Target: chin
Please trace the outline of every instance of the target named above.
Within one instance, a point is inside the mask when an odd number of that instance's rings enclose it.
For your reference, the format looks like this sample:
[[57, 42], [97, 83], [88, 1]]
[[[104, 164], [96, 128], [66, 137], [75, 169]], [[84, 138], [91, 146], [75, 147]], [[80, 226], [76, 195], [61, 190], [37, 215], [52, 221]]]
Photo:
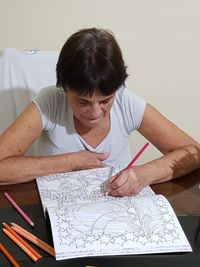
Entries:
[[84, 126], [90, 127], [99, 126], [97, 125], [101, 124], [102, 120], [102, 118], [98, 118], [100, 119], [90, 120], [92, 119], [86, 119], [82, 120], [82, 123], [86, 125]]

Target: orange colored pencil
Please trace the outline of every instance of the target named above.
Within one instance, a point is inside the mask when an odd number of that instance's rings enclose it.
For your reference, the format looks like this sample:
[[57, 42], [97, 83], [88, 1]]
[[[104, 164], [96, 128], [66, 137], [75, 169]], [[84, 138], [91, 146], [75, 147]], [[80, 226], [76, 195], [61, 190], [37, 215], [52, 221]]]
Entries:
[[35, 262], [39, 259], [29, 251], [21, 242], [10, 233], [7, 229], [4, 228], [2, 229], [5, 234], [15, 243], [28, 255], [31, 259]]
[[39, 259], [42, 257], [38, 252], [34, 249], [26, 242], [8, 225], [9, 224], [3, 223], [3, 226], [17, 239], [26, 247], [27, 247], [28, 250], [31, 250], [29, 251]]
[[23, 228], [18, 225], [14, 223], [11, 223], [11, 228], [19, 234], [33, 243], [48, 253], [53, 256], [55, 256], [55, 251], [53, 247], [49, 245], [45, 242], [29, 232]]
[[3, 245], [3, 244], [0, 243], [0, 249], [2, 252], [14, 267], [20, 267], [20, 266], [15, 260], [12, 256]]

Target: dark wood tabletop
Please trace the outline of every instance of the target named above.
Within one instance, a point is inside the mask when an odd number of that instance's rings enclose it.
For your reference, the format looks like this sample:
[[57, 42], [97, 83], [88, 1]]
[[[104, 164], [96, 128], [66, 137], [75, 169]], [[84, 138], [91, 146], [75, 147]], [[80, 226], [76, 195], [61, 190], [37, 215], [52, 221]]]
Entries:
[[[177, 215], [184, 215], [193, 214], [200, 215], [200, 168], [190, 174], [175, 180], [168, 182], [152, 185], [151, 187], [156, 194], [162, 194], [168, 199]], [[8, 192], [18, 204], [18, 205], [22, 206], [27, 205], [36, 204], [40, 203], [40, 199], [35, 180], [30, 182], [12, 185], [0, 185], [0, 208], [7, 207], [11, 205], [8, 201], [3, 194], [4, 192]]]
[[[142, 255], [107, 257], [84, 257], [73, 259], [60, 261], [56, 261], [54, 257], [49, 256], [42, 251], [40, 251], [43, 256], [36, 264], [37, 266], [60, 267], [69, 266], [73, 267], [78, 266], [85, 266], [87, 265], [103, 267], [107, 266], [112, 267], [112, 266], [119, 267], [126, 265], [127, 266], [149, 266], [149, 261], [154, 267], [159, 266], [175, 266], [179, 265], [183, 267], [195, 266], [199, 266], [200, 249], [198, 243], [195, 243], [197, 224], [199, 224], [200, 206], [200, 169], [188, 175], [172, 181], [153, 185], [151, 187], [155, 193], [164, 195], [170, 202], [187, 236], [194, 252], [192, 253], [175, 254], [157, 255]], [[11, 205], [5, 197], [3, 193], [8, 192], [18, 204], [20, 206], [27, 212], [31, 209], [31, 214], [34, 219], [35, 226], [33, 231], [43, 240], [45, 240], [48, 244], [50, 235], [49, 230], [43, 217], [42, 208], [38, 209], [37, 204], [40, 204], [40, 197], [35, 180], [30, 182], [12, 185], [4, 185], [0, 186], [0, 209], [1, 207], [0, 214], [4, 221], [5, 219], [10, 222], [11, 214], [6, 207], [11, 207]], [[35, 263], [31, 261], [29, 257], [25, 258], [26, 256], [22, 251], [20, 255], [18, 250], [13, 250], [13, 244], [8, 241], [2, 233], [1, 237], [4, 242], [14, 254], [20, 266], [35, 266]], [[9, 266], [6, 259], [0, 255], [0, 262], [3, 260], [4, 264], [0, 263], [0, 266]], [[16, 221], [20, 221], [21, 217], [16, 215]], [[197, 216], [183, 216], [185, 215], [199, 215]], [[12, 221], [15, 217], [13, 212], [12, 217]]]

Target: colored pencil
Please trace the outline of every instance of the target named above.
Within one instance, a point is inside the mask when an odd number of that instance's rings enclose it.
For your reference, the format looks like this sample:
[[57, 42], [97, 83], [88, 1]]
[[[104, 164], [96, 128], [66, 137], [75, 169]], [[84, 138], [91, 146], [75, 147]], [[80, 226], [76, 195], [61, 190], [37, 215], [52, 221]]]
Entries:
[[112, 176], [113, 175], [114, 167], [112, 166], [111, 165], [110, 169], [107, 181], [106, 182], [105, 195], [106, 196], [110, 195], [109, 194], [108, 190], [107, 192], [107, 187], [109, 180]]
[[45, 242], [29, 232], [20, 226], [14, 223], [11, 223], [11, 228], [19, 234], [33, 243], [48, 253], [53, 256], [55, 256], [55, 251], [53, 247], [49, 245]]
[[131, 167], [140, 156], [148, 146], [150, 144], [148, 142], [143, 145], [143, 146], [133, 158], [130, 162], [125, 169], [127, 169], [131, 168]]
[[39, 259], [29, 251], [31, 250], [29, 250], [16, 238], [6, 229], [4, 228], [2, 229], [5, 234], [15, 243], [28, 255], [31, 259], [35, 262]]
[[3, 244], [0, 243], [0, 249], [5, 256], [10, 262], [14, 267], [20, 267], [20, 266], [15, 260], [12, 256], [3, 245]]
[[6, 191], [4, 194], [4, 195], [13, 206], [20, 214], [31, 226], [34, 226], [34, 224], [31, 220], [23, 211], [11, 197]]
[[31, 251], [33, 255], [35, 255], [39, 260], [42, 256], [34, 249], [26, 242], [21, 238], [22, 237], [18, 235], [8, 224], [4, 223], [3, 224], [4, 228], [5, 228], [17, 239], [26, 247], [30, 250], [30, 253]]
[[[144, 151], [148, 146], [149, 144], [147, 141], [143, 146], [133, 158], [129, 163], [127, 166], [127, 167], [124, 168], [124, 170], [131, 168], [131, 167], [139, 157]], [[109, 194], [109, 190], [106, 190], [106, 191], [105, 195], [108, 196]], [[109, 176], [108, 183], [110, 178]]]

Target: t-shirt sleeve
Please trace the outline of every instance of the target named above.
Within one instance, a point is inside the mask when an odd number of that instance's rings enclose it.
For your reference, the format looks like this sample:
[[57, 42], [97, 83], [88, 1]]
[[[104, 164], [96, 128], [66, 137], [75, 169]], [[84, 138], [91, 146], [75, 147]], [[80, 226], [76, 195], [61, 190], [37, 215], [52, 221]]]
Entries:
[[144, 113], [146, 106], [146, 101], [134, 92], [130, 90], [126, 87], [124, 87], [121, 92], [121, 101], [122, 114], [124, 122], [125, 128], [128, 134], [129, 134], [140, 127]]
[[55, 88], [51, 87], [47, 87], [40, 90], [37, 95], [36, 95], [32, 101], [37, 107], [40, 113], [43, 127], [43, 129], [46, 133], [47, 132], [52, 129], [55, 125], [56, 124], [57, 108], [56, 93], [57, 95]]

